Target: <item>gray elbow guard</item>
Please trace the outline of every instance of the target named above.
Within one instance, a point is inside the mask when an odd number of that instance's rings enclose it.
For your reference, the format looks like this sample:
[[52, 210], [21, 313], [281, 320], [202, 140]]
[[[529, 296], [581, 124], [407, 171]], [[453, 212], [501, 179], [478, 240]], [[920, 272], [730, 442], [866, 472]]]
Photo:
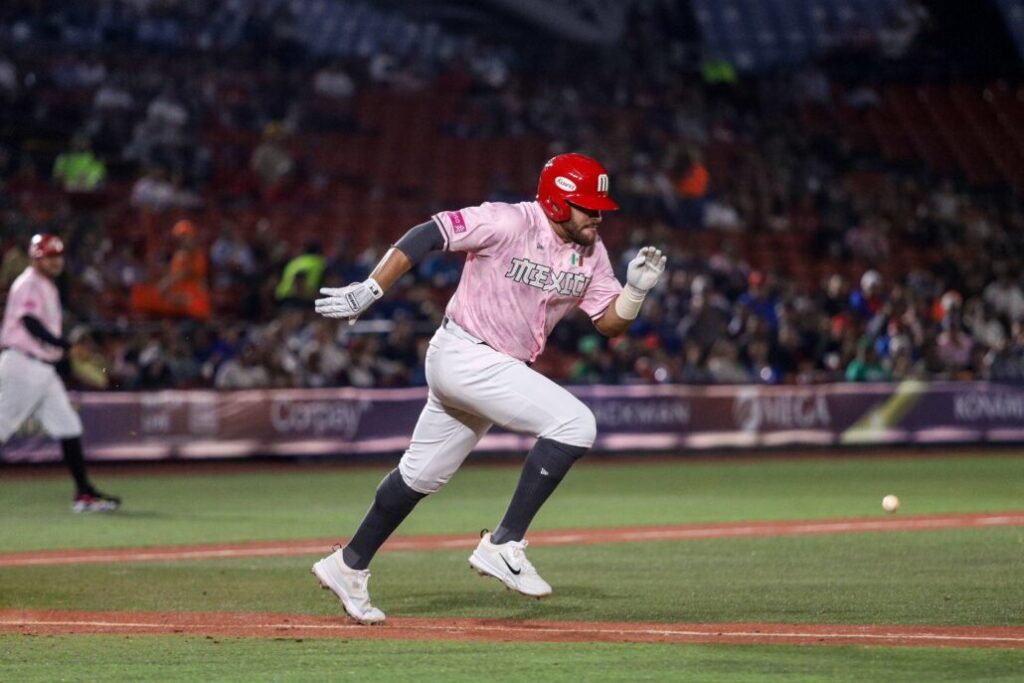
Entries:
[[438, 225], [432, 220], [413, 227], [393, 245], [405, 254], [411, 262], [418, 263], [430, 251], [442, 249], [444, 245], [444, 238]]

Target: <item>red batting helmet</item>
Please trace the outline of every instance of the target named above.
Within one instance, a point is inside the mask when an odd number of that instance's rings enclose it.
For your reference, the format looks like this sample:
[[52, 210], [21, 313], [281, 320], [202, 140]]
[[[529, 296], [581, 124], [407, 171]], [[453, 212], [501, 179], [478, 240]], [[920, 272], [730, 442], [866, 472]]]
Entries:
[[52, 256], [63, 255], [64, 251], [64, 244], [60, 237], [50, 234], [35, 234], [31, 240], [29, 250], [29, 256], [34, 259], [43, 258]]
[[608, 174], [604, 166], [594, 159], [578, 153], [569, 153], [556, 156], [547, 162], [541, 172], [536, 198], [547, 216], [555, 222], [563, 222], [571, 217], [570, 203], [586, 209], [595, 210], [617, 210], [620, 206], [608, 196], [609, 182]]

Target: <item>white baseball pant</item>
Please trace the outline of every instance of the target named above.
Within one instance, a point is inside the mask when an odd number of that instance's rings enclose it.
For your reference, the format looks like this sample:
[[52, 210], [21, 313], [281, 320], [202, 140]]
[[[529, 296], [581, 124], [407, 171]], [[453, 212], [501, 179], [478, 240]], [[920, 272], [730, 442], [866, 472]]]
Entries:
[[52, 365], [33, 358], [15, 349], [8, 349], [0, 353], [0, 443], [4, 443], [28, 418], [34, 415], [48, 434], [58, 440], [82, 436], [82, 424], [79, 416], [71, 405], [64, 384]]
[[405, 483], [414, 490], [427, 494], [435, 492], [447, 483], [492, 424], [498, 424], [506, 429], [589, 449], [596, 437], [596, 422], [593, 414], [587, 406], [558, 384], [531, 369], [521, 361], [499, 352], [482, 343], [451, 321], [447, 321], [431, 339], [426, 357], [426, 373], [429, 389], [427, 403], [418, 420], [409, 445], [398, 466]]

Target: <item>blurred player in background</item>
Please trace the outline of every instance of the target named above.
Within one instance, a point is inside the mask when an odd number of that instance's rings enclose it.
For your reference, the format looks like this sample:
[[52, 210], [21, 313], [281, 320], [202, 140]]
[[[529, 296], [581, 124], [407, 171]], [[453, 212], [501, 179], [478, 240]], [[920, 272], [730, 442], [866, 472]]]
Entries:
[[77, 513], [111, 511], [120, 507], [120, 499], [98, 492], [88, 479], [81, 442], [82, 424], [69, 399], [57, 366], [68, 366], [71, 344], [62, 334], [62, 310], [58, 290], [54, 281], [62, 273], [64, 266], [64, 245], [59, 237], [40, 233], [32, 238], [29, 249], [30, 264], [13, 283], [8, 294], [0, 337], [0, 444], [5, 443], [27, 418], [35, 416], [49, 435], [60, 441], [64, 461], [75, 481], [76, 493], [71, 510]]
[[557, 322], [577, 306], [589, 315], [600, 332], [613, 337], [625, 331], [635, 319], [648, 292], [657, 285], [667, 259], [655, 247], [644, 247], [629, 264], [625, 288], [618, 282], [598, 232], [603, 212], [619, 208], [609, 195], [609, 177], [601, 163], [580, 154], [562, 154], [550, 160], [542, 170], [536, 201], [514, 204], [492, 203], [434, 215], [432, 220], [410, 229], [386, 254], [367, 280], [341, 288], [324, 288], [315, 308], [323, 316], [353, 321], [429, 251], [441, 249], [467, 253], [460, 284], [447, 307], [443, 324], [432, 338], [426, 358], [428, 400], [398, 467], [385, 477], [366, 516], [348, 545], [317, 562], [312, 569], [322, 585], [336, 593], [348, 614], [361, 623], [380, 623], [386, 616], [369, 602], [368, 565], [376, 552], [422, 498], [441, 489], [492, 425], [535, 436], [538, 440], [528, 454], [516, 489], [503, 519], [491, 534], [485, 532], [468, 561], [479, 574], [492, 576], [522, 594], [540, 598], [553, 592], [525, 555], [527, 529], [537, 512], [572, 466], [592, 445], [596, 437], [595, 417], [587, 407], [564, 388], [530, 368]]

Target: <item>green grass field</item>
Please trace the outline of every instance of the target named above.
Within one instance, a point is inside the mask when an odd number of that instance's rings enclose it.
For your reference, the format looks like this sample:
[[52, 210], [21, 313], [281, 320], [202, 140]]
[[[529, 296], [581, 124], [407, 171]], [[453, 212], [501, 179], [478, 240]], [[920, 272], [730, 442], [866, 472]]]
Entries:
[[[1024, 626], [1024, 527], [530, 548], [530, 557], [556, 590], [549, 601], [525, 601], [474, 575], [466, 563], [467, 551], [390, 552], [376, 558], [371, 585], [375, 601], [391, 616], [640, 621]], [[547, 680], [979, 680], [1024, 680], [1024, 651], [909, 648], [401, 642], [346, 640], [307, 641], [148, 636], [7, 636], [0, 636], [0, 680], [332, 680], [519, 680], [525, 675]], [[537, 529], [881, 516], [881, 496], [896, 492], [904, 503], [899, 515], [1024, 510], [1024, 457], [1009, 454], [701, 462], [580, 463], [535, 522]], [[54, 549], [338, 537], [353, 531], [386, 469], [296, 467], [187, 476], [138, 473], [96, 477], [101, 486], [124, 496], [126, 509], [115, 515], [71, 516], [67, 478], [8, 479], [0, 469], [0, 552]], [[315, 556], [0, 568], [0, 608], [38, 609], [276, 612], [334, 616], [340, 610], [307, 573]], [[399, 533], [475, 533], [498, 522], [518, 475], [516, 467], [465, 467], [445, 490], [423, 502]]]
[[623, 681], [780, 682], [798, 681], [836, 683], [873, 681], [927, 683], [974, 681], [1005, 682], [1021, 680], [1022, 657], [1015, 651], [829, 647], [572, 644], [447, 643], [420, 642], [252, 640], [190, 637], [0, 636], [0, 651], [6, 652], [0, 670], [6, 681], [293, 681], [374, 680], [416, 683], [427, 681]]

